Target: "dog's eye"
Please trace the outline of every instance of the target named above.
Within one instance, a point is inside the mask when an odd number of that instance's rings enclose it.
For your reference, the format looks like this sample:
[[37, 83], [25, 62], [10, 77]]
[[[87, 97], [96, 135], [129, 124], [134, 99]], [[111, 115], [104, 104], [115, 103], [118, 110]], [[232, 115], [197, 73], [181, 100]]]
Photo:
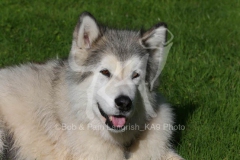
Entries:
[[104, 76], [109, 77], [111, 76], [111, 73], [106, 69], [102, 70], [99, 72], [102, 73]]
[[134, 79], [140, 76], [137, 72], [134, 72], [132, 76], [132, 79]]

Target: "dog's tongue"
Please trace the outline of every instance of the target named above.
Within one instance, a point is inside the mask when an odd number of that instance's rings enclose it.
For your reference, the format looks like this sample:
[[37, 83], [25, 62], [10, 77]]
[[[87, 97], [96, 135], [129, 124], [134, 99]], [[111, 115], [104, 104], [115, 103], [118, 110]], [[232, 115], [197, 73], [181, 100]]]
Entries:
[[120, 117], [112, 116], [112, 123], [114, 126], [115, 127], [123, 127], [124, 126], [126, 122], [126, 118], [124, 117]]

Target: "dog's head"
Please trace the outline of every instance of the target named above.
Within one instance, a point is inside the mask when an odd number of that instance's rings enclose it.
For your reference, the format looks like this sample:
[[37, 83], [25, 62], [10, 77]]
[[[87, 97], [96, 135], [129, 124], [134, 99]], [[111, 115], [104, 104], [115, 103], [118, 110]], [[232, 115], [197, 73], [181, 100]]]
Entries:
[[[74, 30], [72, 47], [70, 55], [70, 62], [71, 74], [69, 77], [78, 84], [74, 89], [76, 94], [79, 95], [79, 99], [84, 96], [77, 93], [86, 94], [87, 101], [94, 101], [84, 105], [91, 105], [95, 115], [105, 124], [114, 131], [123, 129], [139, 107], [134, 105], [140, 100], [135, 98], [140, 94], [139, 89], [146, 87], [149, 93], [157, 86], [157, 79], [159, 70], [159, 66], [164, 57], [164, 53], [163, 51], [166, 38], [166, 25], [163, 23], [159, 23], [145, 33], [126, 30], [115, 30], [99, 26], [91, 14], [85, 12], [80, 15], [79, 21]], [[76, 101], [78, 97], [74, 96]], [[87, 89], [83, 92], [83, 88]]]

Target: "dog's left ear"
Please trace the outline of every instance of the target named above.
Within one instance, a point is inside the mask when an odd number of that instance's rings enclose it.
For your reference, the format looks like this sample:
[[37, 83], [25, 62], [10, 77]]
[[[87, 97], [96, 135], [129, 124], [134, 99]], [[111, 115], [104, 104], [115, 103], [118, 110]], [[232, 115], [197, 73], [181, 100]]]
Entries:
[[142, 34], [140, 41], [140, 43], [149, 53], [149, 57], [147, 65], [146, 78], [146, 82], [148, 83], [150, 91], [151, 91], [158, 86], [158, 78], [160, 74], [160, 73], [163, 68], [161, 63], [164, 63], [164, 59], [166, 59], [164, 52], [164, 47], [166, 42], [167, 36], [167, 26], [166, 24], [161, 22], [162, 23], [159, 23], [146, 32]]

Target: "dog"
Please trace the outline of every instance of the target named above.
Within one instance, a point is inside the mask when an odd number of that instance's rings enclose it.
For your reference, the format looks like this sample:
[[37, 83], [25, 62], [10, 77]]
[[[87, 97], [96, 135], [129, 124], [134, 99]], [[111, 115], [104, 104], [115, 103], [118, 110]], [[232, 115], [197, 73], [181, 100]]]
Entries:
[[127, 160], [179, 160], [184, 159], [172, 149], [171, 142], [172, 131], [169, 126], [173, 125], [173, 115], [170, 107], [156, 91], [158, 85], [159, 67], [165, 54], [164, 50], [166, 43], [167, 27], [165, 23], [159, 23], [145, 32], [129, 30], [122, 30], [112, 29], [99, 25], [93, 16], [87, 12], [83, 12], [74, 30], [72, 44], [68, 60], [52, 60], [42, 64], [36, 64], [30, 63], [14, 67], [9, 67], [0, 70], [0, 154], [4, 159], [31, 160]]

